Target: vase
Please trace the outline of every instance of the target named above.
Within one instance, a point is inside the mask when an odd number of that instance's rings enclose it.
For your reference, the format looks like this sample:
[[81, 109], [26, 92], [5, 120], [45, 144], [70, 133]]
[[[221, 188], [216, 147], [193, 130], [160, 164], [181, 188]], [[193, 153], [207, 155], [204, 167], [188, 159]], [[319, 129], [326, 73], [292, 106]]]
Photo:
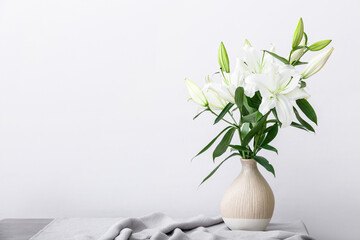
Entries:
[[227, 190], [224, 195], [221, 204], [221, 215], [226, 225], [232, 230], [242, 230], [261, 231], [265, 230], [269, 223], [273, 214], [275, 201], [273, 193], [269, 185], [257, 168], [257, 162], [252, 159], [241, 159], [242, 169], [240, 173]]

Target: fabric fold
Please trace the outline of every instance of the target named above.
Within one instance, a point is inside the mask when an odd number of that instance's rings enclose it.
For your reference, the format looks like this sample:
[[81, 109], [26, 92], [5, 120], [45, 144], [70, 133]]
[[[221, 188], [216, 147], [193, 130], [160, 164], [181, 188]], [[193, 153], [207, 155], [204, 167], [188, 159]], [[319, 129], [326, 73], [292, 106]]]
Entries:
[[120, 220], [111, 226], [98, 240], [143, 240], [147, 239], [152, 240], [225, 240], [229, 239], [246, 240], [252, 239], [257, 240], [315, 240], [307, 234], [306, 229], [301, 221], [291, 224], [270, 224], [267, 231], [242, 231], [240, 230], [232, 231], [227, 228], [223, 222], [221, 217], [208, 217], [201, 215], [188, 219], [176, 220], [167, 216], [162, 213], [155, 213], [139, 218], [129, 218]]

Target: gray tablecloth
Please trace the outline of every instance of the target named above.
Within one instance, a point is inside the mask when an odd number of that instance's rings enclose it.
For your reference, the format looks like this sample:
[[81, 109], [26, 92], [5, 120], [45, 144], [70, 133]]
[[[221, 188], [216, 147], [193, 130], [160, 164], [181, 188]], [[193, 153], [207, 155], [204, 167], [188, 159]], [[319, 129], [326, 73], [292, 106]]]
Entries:
[[228, 229], [222, 221], [221, 217], [216, 217], [212, 218], [204, 216], [199, 216], [188, 219], [173, 219], [161, 213], [155, 213], [139, 218], [82, 218], [56, 219], [44, 229], [34, 236], [31, 240], [129, 240], [142, 240], [146, 239], [157, 240], [224, 240], [228, 239], [249, 240], [313, 240], [313, 238], [309, 237], [304, 224], [300, 221], [288, 223], [270, 223], [266, 231], [232, 231]]

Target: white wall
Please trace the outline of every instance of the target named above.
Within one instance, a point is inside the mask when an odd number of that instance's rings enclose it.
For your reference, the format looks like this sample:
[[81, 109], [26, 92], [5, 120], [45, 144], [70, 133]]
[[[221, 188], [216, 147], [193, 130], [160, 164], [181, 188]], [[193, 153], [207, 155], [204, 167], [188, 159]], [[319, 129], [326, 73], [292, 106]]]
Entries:
[[137, 216], [156, 211], [162, 211], [173, 216], [189, 217], [200, 213], [218, 216], [220, 200], [225, 190], [240, 171], [240, 162], [235, 159], [230, 161], [207, 183], [198, 189], [198, 184], [213, 168], [209, 153], [190, 163], [191, 157], [216, 135], [222, 126], [212, 126], [213, 118], [207, 115], [193, 122], [196, 106], [189, 102], [183, 79], [187, 76], [201, 85], [204, 76], [217, 70], [217, 47], [224, 40], [232, 61], [237, 56], [245, 38], [261, 50], [274, 42], [279, 53], [288, 53], [294, 28], [300, 16], [304, 19], [306, 31], [312, 41], [333, 38], [334, 53], [324, 70], [308, 81], [309, 90], [312, 94], [311, 102], [317, 111], [319, 120], [316, 135], [285, 128], [274, 142], [281, 155], [266, 154], [276, 168], [277, 174], [275, 180], [268, 172], [262, 171], [273, 188], [276, 198], [274, 220], [303, 219], [313, 236], [319, 239], [358, 239], [360, 232], [360, 160], [358, 156], [360, 127], [359, 60], [359, 1], [354, 1], [272, 1], [164, 1], [110, 1], [68, 0], [51, 1], [2, 0], [0, 4], [0, 217], [83, 217]]

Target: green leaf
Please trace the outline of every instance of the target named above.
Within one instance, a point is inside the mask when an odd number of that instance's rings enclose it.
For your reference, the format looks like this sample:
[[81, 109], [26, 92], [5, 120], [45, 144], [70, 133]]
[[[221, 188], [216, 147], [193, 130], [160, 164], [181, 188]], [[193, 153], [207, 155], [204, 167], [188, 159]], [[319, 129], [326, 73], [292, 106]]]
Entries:
[[254, 123], [255, 121], [256, 116], [258, 112], [258, 111], [251, 113], [243, 117], [242, 120], [243, 122], [247, 122]]
[[274, 108], [271, 110], [280, 127], [281, 127], [282, 124], [278, 118], [278, 116], [275, 108]]
[[309, 46], [309, 50], [312, 51], [317, 51], [321, 50], [331, 43], [332, 40], [321, 40], [323, 41], [319, 41]]
[[235, 102], [238, 108], [241, 109], [242, 109], [242, 108], [244, 101], [244, 88], [242, 87], [238, 87], [235, 92]]
[[276, 136], [278, 132], [278, 124], [274, 124], [274, 125], [270, 127], [268, 132], [263, 142], [262, 141], [262, 145], [265, 145], [271, 142]]
[[222, 133], [229, 129], [230, 128], [232, 127], [230, 126], [227, 127], [220, 132], [213, 140], [200, 151], [197, 155], [192, 158], [193, 159], [201, 154], [210, 148], [218, 138], [218, 137], [222, 135]]
[[262, 99], [261, 95], [259, 91], [257, 91], [252, 98], [248, 97], [246, 97], [248, 105], [256, 111], [259, 107], [261, 103]]
[[271, 119], [266, 121], [268, 123], [277, 123], [279, 122], [275, 119]]
[[273, 167], [266, 158], [259, 156], [253, 156], [253, 159], [259, 163], [261, 165], [267, 170], [273, 174], [275, 178], [275, 171]]
[[249, 114], [248, 108], [249, 109], [251, 108], [248, 106], [246, 98], [244, 100], [244, 105], [242, 109], [241, 108], [240, 113], [243, 117], [244, 116]]
[[200, 112], [196, 115], [195, 116], [193, 119], [194, 120], [199, 116], [206, 111], [208, 111], [208, 109], [204, 109], [204, 110]]
[[261, 148], [271, 151], [276, 152], [274, 153], [278, 154], [278, 150], [274, 147], [270, 145], [265, 145], [261, 146]]
[[290, 126], [301, 129], [307, 131], [309, 130], [307, 129], [302, 125], [295, 122], [292, 122]]
[[[270, 130], [274, 125], [268, 127], [263, 131], [263, 135], [264, 134], [270, 131]], [[277, 121], [275, 120], [267, 120], [266, 123], [270, 123], [275, 122], [277, 125]]]
[[254, 148], [257, 148], [257, 146], [261, 145], [261, 144], [264, 140], [265, 136], [266, 135], [262, 133], [261, 135], [255, 135], [258, 136], [258, 139], [256, 143], [255, 142], [254, 140]]
[[257, 111], [255, 115], [255, 121], [257, 122], [261, 119], [263, 115], [258, 111]]
[[306, 86], [306, 82], [304, 81], [300, 81], [300, 88], [305, 88]]
[[229, 73], [230, 72], [229, 61], [226, 49], [223, 43], [224, 42], [221, 42], [218, 53], [218, 58], [219, 64], [221, 69], [227, 73]]
[[210, 174], [201, 182], [199, 186], [201, 185], [213, 175], [225, 161], [234, 156], [239, 155], [241, 154], [238, 153], [234, 153], [232, 154], [223, 160]]
[[308, 64], [308, 62], [305, 62], [297, 61], [292, 65], [294, 66], [301, 65]]
[[239, 145], [229, 145], [230, 147], [239, 151], [244, 151], [249, 152], [249, 148], [248, 150], [246, 147]]
[[248, 145], [248, 144], [258, 131], [260, 131], [263, 126], [266, 122], [266, 117], [267, 119], [268, 114], [267, 114], [263, 116], [259, 121], [249, 132], [244, 138], [242, 141], [241, 145], [244, 146]]
[[290, 64], [288, 60], [287, 59], [276, 54], [272, 52], [265, 50], [263, 50], [273, 56], [275, 58], [279, 60], [285, 64]]
[[295, 30], [293, 37], [292, 48], [293, 48], [297, 47], [300, 43], [303, 37], [304, 33], [304, 26], [302, 18], [300, 18], [300, 19]]
[[213, 161], [215, 161], [215, 157], [216, 158], [220, 156], [224, 153], [225, 153], [231, 141], [233, 136], [236, 129], [237, 128], [230, 128], [225, 134], [221, 141], [220, 142], [215, 149], [213, 153]]
[[256, 111], [256, 109], [250, 106], [251, 102], [249, 105], [249, 103], [251, 100], [251, 98], [250, 98], [245, 95], [244, 101], [244, 105], [242, 109], [243, 110], [242, 115], [246, 115], [250, 113], [252, 113]]
[[217, 122], [221, 121], [227, 112], [232, 108], [234, 104], [232, 103], [228, 103], [225, 107], [220, 113], [217, 117], [214, 122], [214, 124], [219, 123]]
[[312, 126], [303, 119], [302, 119], [297, 110], [294, 106], [293, 108], [294, 112], [297, 119], [300, 123], [303, 126], [310, 131], [315, 132], [315, 131]]
[[250, 123], [243, 123], [241, 130], [241, 134], [242, 136], [246, 136], [250, 130]]
[[317, 116], [314, 110], [310, 104], [306, 99], [297, 99], [296, 102], [298, 106], [307, 117], [313, 122], [317, 125]]

